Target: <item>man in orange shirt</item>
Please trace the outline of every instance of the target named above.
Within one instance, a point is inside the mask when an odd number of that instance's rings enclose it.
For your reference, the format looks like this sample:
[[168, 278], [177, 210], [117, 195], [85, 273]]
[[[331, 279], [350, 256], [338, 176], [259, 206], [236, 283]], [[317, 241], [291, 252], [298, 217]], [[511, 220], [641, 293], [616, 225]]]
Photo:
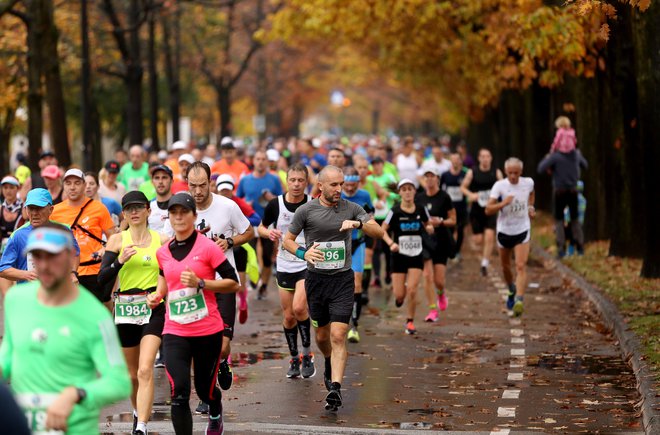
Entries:
[[171, 156], [166, 160], [164, 164], [169, 167], [172, 171], [174, 176], [174, 181], [181, 181], [183, 178], [183, 172], [179, 165], [179, 157], [186, 152], [188, 148], [187, 144], [183, 141], [180, 140], [173, 143], [171, 147]]
[[83, 172], [79, 169], [70, 169], [65, 173], [63, 181], [64, 189], [68, 199], [56, 205], [51, 216], [52, 220], [68, 225], [72, 230], [80, 248], [80, 264], [78, 268], [78, 279], [80, 284], [92, 292], [102, 302], [108, 302], [111, 295], [98, 284], [97, 279], [101, 264], [105, 242], [102, 238], [104, 234], [108, 238], [117, 231], [114, 223], [106, 207], [99, 201], [87, 198], [85, 194], [85, 180]]
[[242, 177], [250, 172], [246, 164], [241, 161], [236, 159], [236, 150], [231, 138], [226, 137], [221, 140], [221, 153], [222, 159], [215, 162], [211, 168], [212, 173], [220, 175], [225, 174], [230, 174], [235, 181], [236, 187]]

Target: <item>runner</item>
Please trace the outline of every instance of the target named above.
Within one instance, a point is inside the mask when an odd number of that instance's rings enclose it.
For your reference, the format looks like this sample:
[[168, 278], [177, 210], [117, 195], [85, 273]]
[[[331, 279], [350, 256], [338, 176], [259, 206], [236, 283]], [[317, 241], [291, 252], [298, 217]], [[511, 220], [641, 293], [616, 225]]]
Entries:
[[[278, 243], [278, 249], [276, 269], [277, 282], [283, 314], [283, 328], [291, 357], [286, 377], [295, 378], [301, 375], [304, 379], [314, 376], [316, 372], [313, 355], [311, 351], [311, 325], [305, 292], [305, 279], [307, 267], [306, 262], [285, 250], [283, 246], [282, 236], [286, 233], [298, 208], [309, 201], [310, 197], [305, 194], [308, 181], [308, 172], [305, 166], [299, 163], [289, 168], [287, 182], [289, 192], [270, 201], [266, 207], [264, 217], [258, 228], [259, 235]], [[303, 353], [301, 358], [298, 349], [298, 331], [300, 331]], [[304, 245], [304, 235], [302, 231], [296, 238], [296, 244]]]
[[[397, 189], [397, 182], [395, 176], [388, 172], [384, 172], [385, 162], [381, 157], [375, 157], [372, 162], [373, 173], [366, 178], [369, 180], [373, 180], [379, 185], [388, 190], [388, 194], [385, 200], [379, 200], [374, 202], [375, 209], [374, 213], [374, 217], [377, 223], [381, 226], [395, 202], [399, 197], [395, 192]], [[373, 282], [376, 287], [381, 287], [380, 275], [381, 267], [380, 257], [382, 253], [385, 258], [385, 283], [389, 285], [391, 282], [391, 258], [389, 248], [383, 241], [377, 241], [374, 251], [372, 270], [374, 271], [374, 280]], [[367, 293], [363, 291], [363, 302], [364, 297]]]
[[[407, 312], [408, 316], [405, 325], [405, 332], [411, 335], [416, 332], [414, 321], [417, 302], [416, 301], [417, 290], [424, 266], [424, 261], [422, 235], [425, 230], [429, 234], [433, 234], [435, 229], [429, 222], [431, 218], [426, 208], [415, 203], [415, 189], [414, 180], [404, 179], [398, 183], [398, 190], [401, 197], [401, 203], [394, 206], [389, 212], [382, 226], [384, 233], [383, 240], [391, 250], [393, 269], [392, 277], [393, 287], [392, 286], [396, 306], [401, 307], [406, 297], [408, 298]], [[391, 228], [392, 238], [387, 234]]]
[[120, 349], [116, 331], [109, 313], [83, 286], [76, 285], [68, 278], [75, 264], [74, 239], [67, 228], [56, 224], [47, 223], [32, 231], [28, 238], [26, 253], [32, 256], [38, 280], [15, 286], [8, 293], [4, 302], [4, 335], [0, 351], [0, 367], [2, 377], [11, 382], [11, 387], [29, 422], [30, 429], [35, 433], [63, 433], [88, 434], [99, 433], [99, 416], [101, 408], [129, 397], [130, 383], [125, 362]]
[[190, 154], [186, 153], [180, 156], [178, 160], [180, 171], [180, 179], [174, 181], [172, 185], [171, 189], [172, 195], [180, 192], [188, 192], [187, 174], [190, 167], [195, 161], [194, 157]]
[[433, 142], [431, 149], [431, 155], [424, 160], [418, 172], [418, 179], [423, 182], [424, 180], [424, 174], [430, 169], [434, 169], [437, 174], [440, 177], [451, 168], [451, 163], [445, 156], [443, 143], [437, 142]]
[[[535, 217], [535, 210], [534, 206], [535, 198], [533, 178], [521, 177], [524, 162], [512, 156], [505, 163], [506, 178], [495, 183], [490, 193], [490, 197], [485, 211], [487, 215], [494, 215], [499, 212], [497, 219], [497, 238], [504, 279], [509, 288], [509, 292], [506, 304], [507, 309], [512, 310], [515, 316], [520, 316], [523, 312], [523, 298], [527, 283], [527, 274], [526, 270], [530, 247], [531, 223], [529, 219]], [[514, 281], [511, 265], [512, 254], [515, 258], [515, 264], [516, 276]]]
[[338, 148], [331, 148], [328, 152], [327, 157], [328, 165], [332, 165], [342, 169], [346, 166], [346, 154], [342, 149]]
[[12, 233], [24, 223], [22, 215], [23, 202], [18, 196], [18, 192], [20, 185], [17, 179], [12, 176], [4, 176], [0, 182], [3, 200], [0, 206], [0, 254], [3, 252], [7, 244]]
[[85, 172], [85, 197], [99, 201], [104, 205], [110, 214], [113, 221], [116, 227], [119, 227], [123, 218], [121, 205], [113, 199], [108, 197], [101, 197], [99, 194], [99, 182], [97, 174], [93, 172]]
[[417, 180], [417, 173], [420, 166], [421, 160], [415, 151], [413, 145], [415, 140], [411, 137], [406, 137], [403, 142], [400, 152], [394, 159], [394, 164], [395, 164], [399, 175], [402, 179], [405, 178], [415, 180], [416, 186], [420, 185]]
[[221, 142], [221, 154], [222, 158], [212, 165], [211, 172], [214, 174], [230, 174], [235, 181], [235, 185], [245, 175], [249, 174], [249, 169], [247, 165], [237, 158], [237, 151], [231, 137], [224, 137]]
[[[215, 242], [223, 251], [229, 262], [237, 273], [232, 247], [246, 243], [255, 236], [249, 222], [244, 216], [236, 203], [220, 195], [211, 193], [210, 174], [210, 168], [205, 163], [196, 162], [188, 169], [187, 176], [190, 192], [194, 200], [196, 208], [196, 228], [204, 235]], [[219, 293], [215, 295], [223, 322], [224, 328], [222, 344], [222, 351], [218, 381], [222, 389], [227, 390], [232, 386], [233, 376], [229, 360], [231, 349], [230, 343], [233, 337], [236, 314], [236, 292], [229, 293]], [[165, 224], [165, 233], [171, 236], [175, 233], [169, 220]], [[196, 411], [201, 414], [206, 413], [207, 407], [201, 402]]]
[[118, 179], [124, 186], [127, 191], [138, 190], [141, 184], [149, 180], [149, 164], [145, 161], [146, 155], [144, 148], [140, 145], [132, 145], [129, 150], [129, 156], [130, 162], [128, 162], [121, 167]]
[[[195, 389], [201, 401], [208, 404], [210, 408], [206, 434], [222, 434], [224, 430], [222, 414], [221, 390], [216, 387], [216, 378], [220, 364], [224, 325], [217, 303], [216, 293], [234, 293], [240, 288], [235, 270], [219, 246], [195, 230], [196, 208], [194, 199], [188, 193], [179, 193], [170, 198], [168, 207], [170, 216], [169, 221], [174, 230], [174, 239], [158, 249], [157, 256], [160, 269], [157, 290], [147, 296], [149, 307], [154, 310], [167, 295], [167, 301], [163, 339], [166, 368], [171, 387], [171, 413], [174, 430], [179, 435], [192, 435], [192, 414], [189, 406], [191, 387], [191, 364], [193, 369]], [[189, 174], [193, 181], [196, 170], [192, 169]]]
[[[337, 410], [342, 404], [341, 387], [347, 358], [346, 337], [353, 307], [355, 282], [351, 264], [351, 229], [361, 229], [368, 235], [375, 238], [381, 238], [384, 234], [380, 227], [361, 207], [349, 201], [341, 199], [341, 192], [345, 174], [338, 168], [333, 166], [327, 166], [319, 174], [320, 197], [309, 202], [297, 210], [285, 238], [284, 246], [287, 251], [308, 262], [308, 269], [305, 286], [312, 324], [315, 328], [317, 345], [325, 357], [324, 383], [329, 392], [326, 398], [326, 410]], [[294, 239], [304, 231], [306, 249], [299, 246]]]
[[48, 190], [50, 194], [53, 199], [53, 205], [56, 205], [62, 202], [65, 198], [66, 194], [62, 185], [62, 174], [59, 167], [54, 165], [51, 165], [46, 167], [41, 171], [41, 175], [45, 184], [45, 186]]
[[[284, 193], [278, 176], [268, 172], [268, 163], [265, 151], [257, 151], [254, 156], [254, 171], [250, 174], [245, 176], [240, 180], [236, 194], [237, 196], [245, 199], [254, 209], [259, 216], [264, 216], [264, 208], [270, 200]], [[261, 280], [261, 285], [258, 291], [258, 299], [265, 299], [267, 289], [272, 273], [272, 262], [274, 251], [274, 244], [270, 239], [258, 238], [251, 243], [254, 249], [258, 251], [257, 244], [261, 244], [261, 257], [262, 261]]]
[[455, 252], [455, 257], [456, 261], [460, 261], [460, 253], [464, 237], [464, 230], [467, 220], [467, 206], [464, 195], [461, 189], [461, 186], [467, 171], [463, 166], [460, 154], [456, 153], [450, 154], [451, 168], [442, 174], [440, 180], [442, 190], [446, 191], [451, 199], [455, 210], [457, 222], [454, 228], [456, 245]]
[[[352, 247], [352, 269], [354, 273], [355, 281], [355, 288], [353, 308], [351, 319], [352, 326], [348, 333], [348, 342], [357, 343], [361, 340], [357, 329], [362, 307], [363, 275], [365, 268], [366, 243], [364, 233], [360, 230], [353, 230], [351, 243]], [[360, 180], [360, 177], [356, 168], [349, 167], [344, 170], [344, 182], [341, 198], [352, 202], [358, 205], [369, 214], [372, 214], [374, 210], [370, 195], [365, 189], [358, 189]]]
[[[417, 195], [416, 201], [426, 207], [431, 217], [430, 223], [436, 228], [433, 236], [426, 237], [424, 275], [424, 282], [425, 291], [429, 305], [429, 313], [424, 321], [433, 322], [438, 321], [438, 309], [445, 312], [448, 302], [445, 290], [445, 274], [447, 261], [451, 255], [453, 240], [449, 229], [456, 224], [456, 214], [450, 196], [439, 188], [439, 177], [436, 169], [431, 167], [424, 174], [424, 183], [425, 189], [423, 193]], [[436, 291], [432, 290], [435, 284]]]
[[490, 191], [495, 182], [503, 178], [502, 172], [498, 169], [492, 166], [492, 153], [483, 147], [478, 154], [478, 159], [479, 165], [467, 172], [460, 188], [471, 204], [470, 213], [470, 219], [473, 236], [473, 240], [475, 244], [483, 244], [482, 256], [480, 268], [482, 276], [486, 276], [495, 241], [495, 237], [496, 217], [486, 215], [485, 208], [490, 196]]
[[105, 173], [104, 177], [99, 174], [99, 188], [98, 192], [101, 197], [107, 197], [113, 199], [121, 204], [121, 200], [126, 192], [126, 187], [122, 184], [117, 182], [118, 175], [120, 170], [120, 166], [118, 162], [114, 160], [110, 160], [104, 165]]
[[154, 392], [153, 367], [160, 344], [164, 322], [165, 306], [161, 304], [152, 311], [146, 306], [146, 295], [150, 292], [155, 291], [158, 279], [158, 263], [156, 259], [156, 250], [167, 241], [168, 237], [148, 228], [147, 221], [150, 213], [148, 200], [142, 192], [132, 190], [122, 198], [122, 210], [129, 228], [110, 237], [107, 244], [99, 277], [99, 285], [112, 287], [118, 277], [118, 290], [115, 296], [114, 317], [133, 387], [130, 398], [133, 409], [133, 435], [147, 435], [147, 423], [151, 415]]
[[[49, 222], [50, 217], [53, 209], [51, 196], [47, 190], [43, 188], [36, 188], [29, 191], [26, 198], [25, 207], [29, 222], [25, 224], [14, 232], [9, 239], [2, 256], [0, 263], [0, 277], [7, 280], [21, 282], [37, 280], [33, 262], [24, 253], [30, 233], [35, 229]], [[74, 266], [71, 270], [71, 280], [78, 283], [77, 274], [77, 268], [79, 260], [80, 249], [74, 238], [74, 247], [76, 251], [76, 257], [74, 261]]]
[[80, 264], [78, 268], [78, 279], [83, 286], [92, 292], [103, 303], [109, 302], [111, 296], [108, 292], [104, 292], [97, 284], [97, 280], [100, 269], [103, 249], [105, 242], [102, 238], [104, 234], [108, 238], [116, 232], [116, 228], [108, 211], [101, 202], [84, 197], [85, 181], [83, 172], [78, 169], [69, 169], [64, 176], [64, 188], [68, 199], [54, 207], [51, 218], [53, 220], [70, 226], [80, 247]]
[[158, 232], [163, 232], [168, 215], [167, 209], [168, 201], [172, 195], [173, 173], [169, 167], [164, 165], [159, 165], [151, 168], [151, 178], [156, 194], [156, 198], [151, 201], [149, 205], [150, 214], [148, 220], [149, 228]]

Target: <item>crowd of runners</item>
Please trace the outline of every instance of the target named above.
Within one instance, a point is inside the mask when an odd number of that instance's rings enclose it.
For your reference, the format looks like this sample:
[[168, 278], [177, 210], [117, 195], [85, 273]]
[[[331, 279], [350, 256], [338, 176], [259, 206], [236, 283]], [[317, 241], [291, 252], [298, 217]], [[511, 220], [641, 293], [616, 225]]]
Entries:
[[[228, 137], [218, 145], [199, 146], [177, 141], [166, 151], [150, 152], [138, 144], [118, 153], [97, 173], [60, 167], [53, 152], [38, 155], [39, 172], [31, 172], [24, 164], [2, 179], [0, 287], [4, 296], [4, 334], [0, 351], [0, 375], [9, 382], [13, 394], [34, 433], [97, 433], [100, 408], [129, 396], [133, 411], [133, 434], [147, 435], [154, 395], [154, 368], [165, 367], [171, 388], [171, 419], [176, 434], [192, 434], [193, 414], [189, 404], [193, 382], [200, 401], [195, 412], [208, 415], [207, 434], [224, 433], [222, 391], [232, 387], [231, 344], [235, 328], [251, 320], [249, 305], [267, 297], [280, 299], [283, 335], [291, 357], [285, 375], [290, 378], [312, 378], [320, 369], [327, 391], [325, 410], [336, 411], [342, 406], [342, 383], [347, 362], [347, 342], [360, 343], [360, 313], [369, 300], [369, 289], [391, 286], [395, 307], [406, 307], [402, 334], [415, 334], [418, 309], [426, 303], [425, 322], [436, 322], [448, 306], [451, 283], [446, 282], [447, 263], [461, 261], [466, 226], [471, 225], [472, 244], [479, 247], [481, 262], [476, 274], [486, 275], [497, 244], [503, 276], [510, 289], [506, 304], [511, 316], [522, 316], [534, 199], [534, 180], [523, 175], [523, 161], [511, 156], [498, 170], [488, 149], [479, 149], [475, 161], [462, 143], [453, 147], [448, 139], [426, 140], [371, 137], [357, 140], [321, 139], [274, 140], [257, 147]], [[571, 218], [577, 221], [577, 204], [563, 192], [561, 205], [570, 205]], [[11, 407], [0, 411], [10, 421]], [[580, 253], [583, 235], [576, 230]], [[318, 354], [311, 352], [314, 333]], [[422, 285], [424, 298], [416, 296]]]

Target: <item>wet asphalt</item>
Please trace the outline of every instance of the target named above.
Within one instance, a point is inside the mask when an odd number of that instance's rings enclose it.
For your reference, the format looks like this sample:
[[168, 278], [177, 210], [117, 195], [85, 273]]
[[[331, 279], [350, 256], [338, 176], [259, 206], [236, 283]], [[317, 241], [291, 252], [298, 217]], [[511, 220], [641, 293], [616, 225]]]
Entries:
[[[505, 308], [499, 262], [495, 257], [487, 278], [480, 276], [476, 256], [466, 245], [463, 261], [449, 264], [447, 276], [449, 307], [435, 324], [422, 322], [428, 311], [422, 292], [418, 293], [419, 306], [415, 322], [419, 333], [412, 336], [404, 334], [405, 310], [395, 308], [388, 288], [370, 288], [371, 303], [363, 311], [360, 330], [362, 342], [348, 345], [349, 356], [343, 388], [344, 405], [336, 414], [325, 411], [321, 355], [317, 356], [317, 375], [309, 379], [287, 379], [288, 353], [281, 325], [281, 311], [275, 287], [271, 284], [266, 300], [257, 301], [253, 291], [249, 296], [249, 318], [246, 324], [237, 326], [232, 348], [235, 383], [223, 396], [226, 433], [408, 433], [413, 430], [500, 433], [544, 432], [549, 433], [644, 433], [635, 403], [639, 400], [634, 375], [622, 359], [616, 342], [603, 326], [591, 305], [571, 283], [560, 278], [550, 263], [544, 264], [532, 257], [529, 269], [530, 285], [525, 298], [525, 312], [521, 318], [511, 318]], [[168, 386], [163, 369], [156, 369], [155, 419], [150, 425], [150, 433], [174, 433], [169, 419]], [[102, 433], [130, 433], [131, 423], [130, 406], [127, 401], [103, 410], [99, 427]], [[195, 433], [203, 433], [206, 423], [205, 416], [194, 416]], [[194, 395], [190, 407], [196, 408], [197, 401]]]

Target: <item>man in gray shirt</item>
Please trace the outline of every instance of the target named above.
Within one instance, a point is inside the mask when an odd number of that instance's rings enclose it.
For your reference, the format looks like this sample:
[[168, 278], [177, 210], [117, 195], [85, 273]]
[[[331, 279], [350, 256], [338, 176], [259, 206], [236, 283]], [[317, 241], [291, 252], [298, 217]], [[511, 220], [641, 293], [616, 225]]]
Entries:
[[[342, 405], [341, 386], [347, 358], [346, 339], [354, 302], [354, 274], [351, 268], [351, 230], [362, 229], [365, 234], [375, 239], [383, 237], [383, 230], [359, 205], [340, 198], [344, 179], [343, 170], [334, 166], [326, 166], [318, 175], [318, 187], [321, 193], [320, 197], [298, 208], [284, 240], [284, 248], [291, 253], [308, 262], [308, 271], [305, 286], [312, 324], [315, 328], [317, 345], [325, 357], [324, 381], [329, 392], [326, 398], [325, 409], [335, 411]], [[296, 236], [304, 230], [306, 249], [300, 247], [295, 241]]]

